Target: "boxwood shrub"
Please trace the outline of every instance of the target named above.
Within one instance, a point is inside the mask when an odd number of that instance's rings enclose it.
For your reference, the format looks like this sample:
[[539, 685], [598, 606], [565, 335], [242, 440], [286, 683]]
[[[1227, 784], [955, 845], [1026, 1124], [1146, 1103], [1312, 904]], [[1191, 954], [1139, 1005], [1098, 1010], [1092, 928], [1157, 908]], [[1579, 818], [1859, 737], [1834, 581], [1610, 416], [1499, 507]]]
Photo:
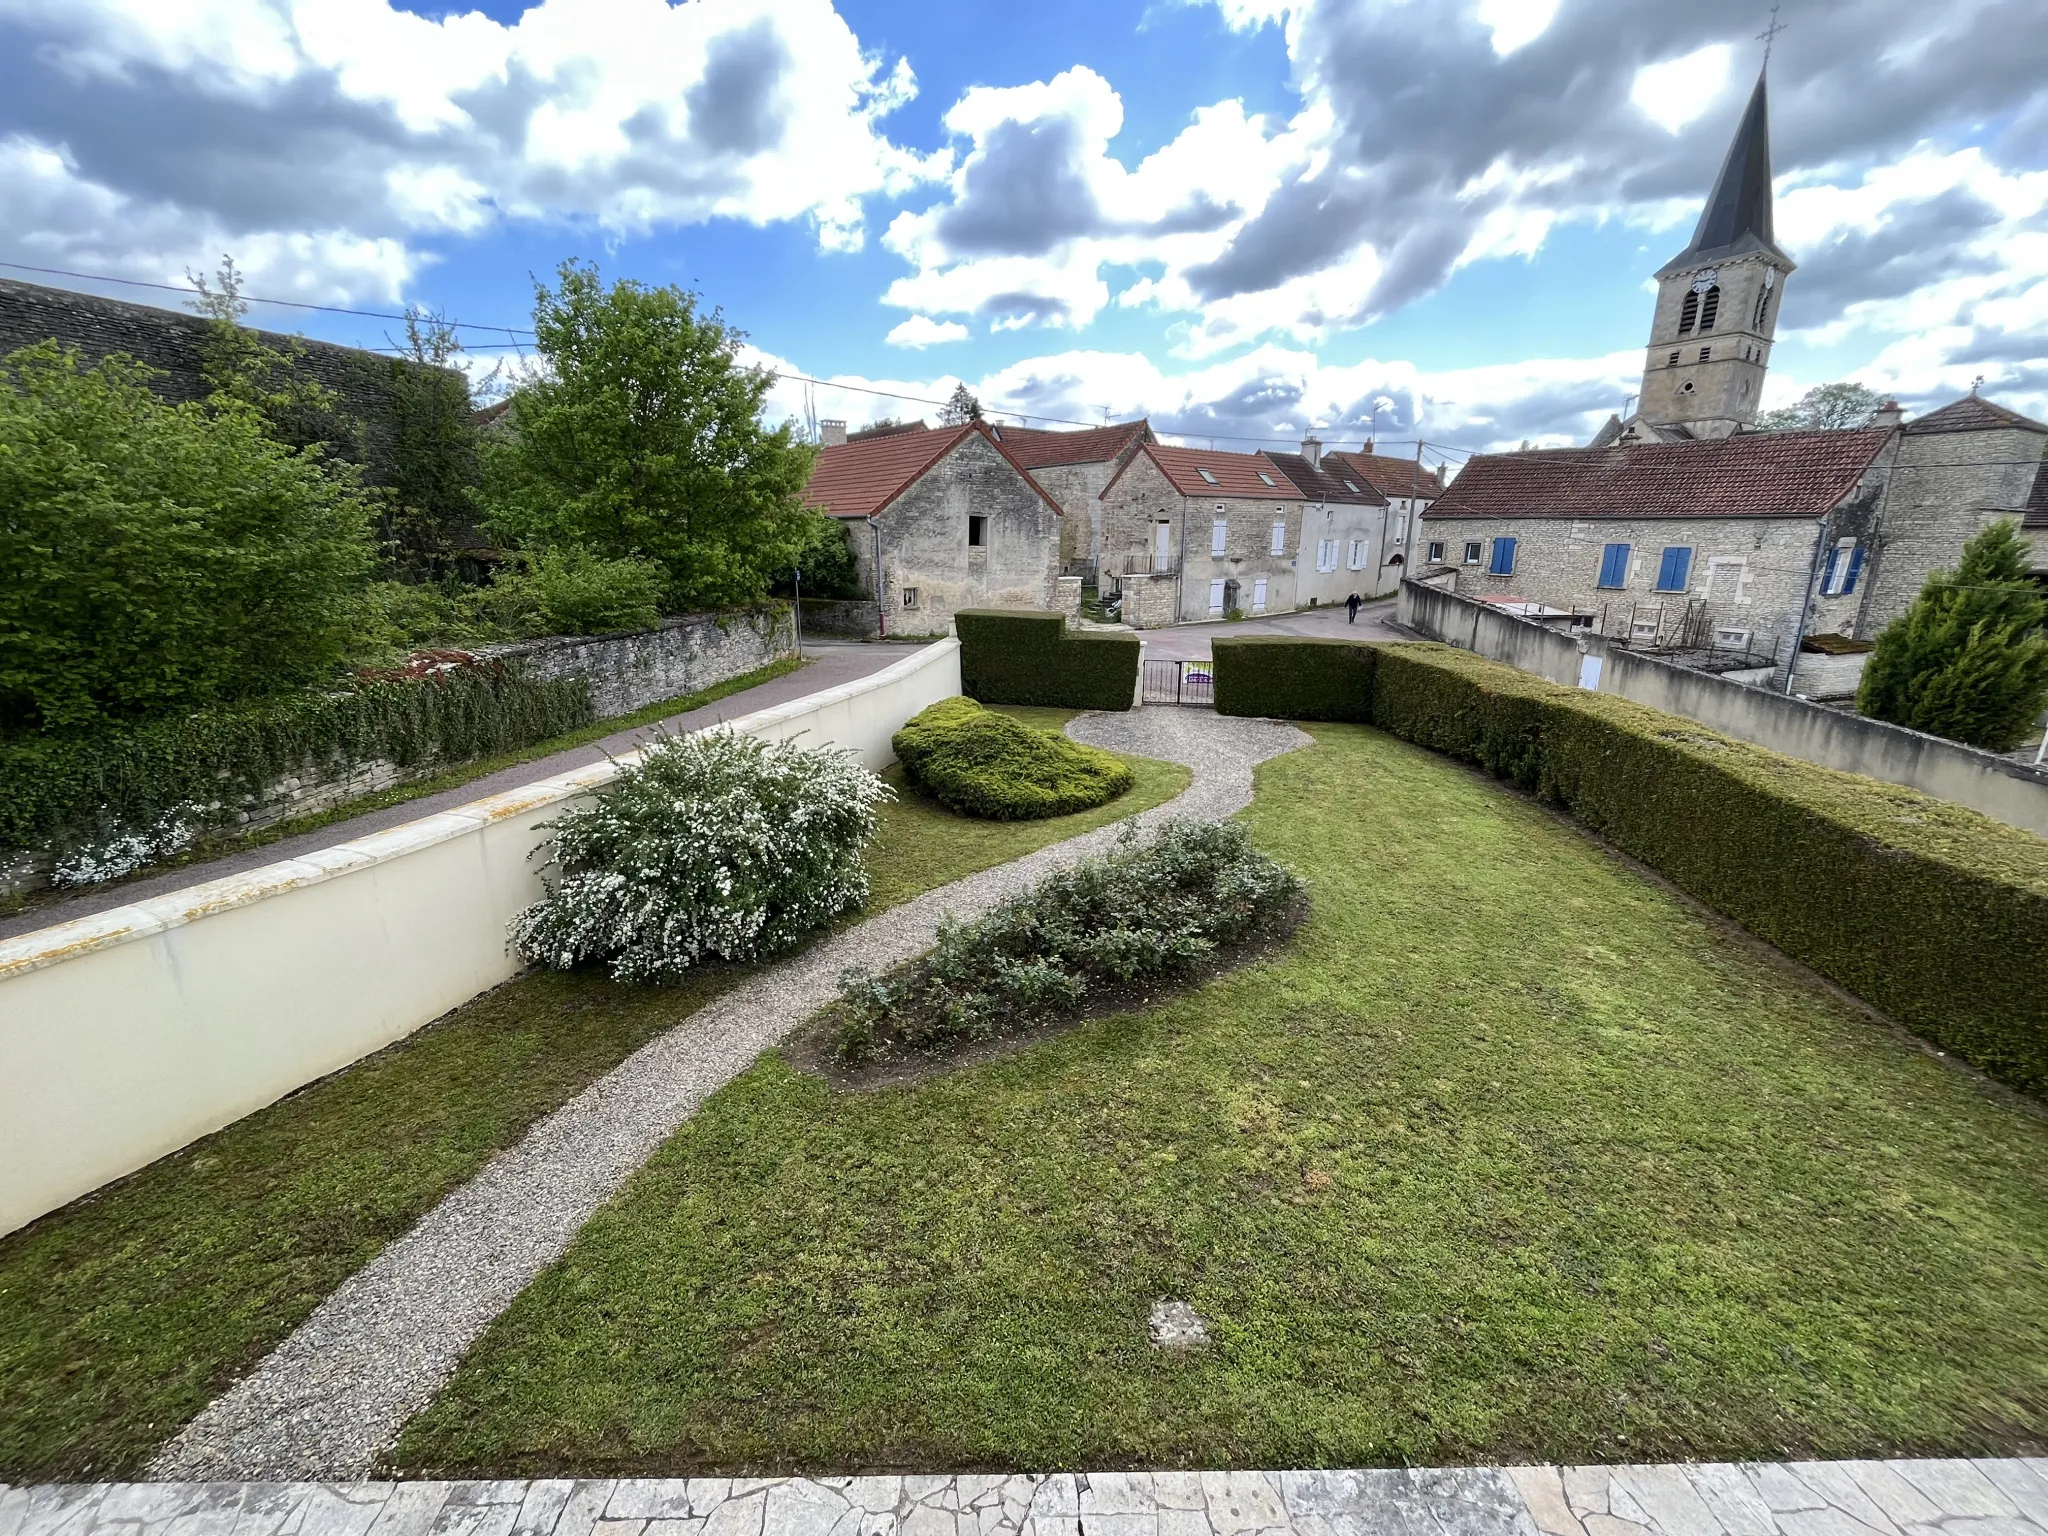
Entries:
[[[1321, 682], [1292, 684], [1291, 698], [1311, 703], [1340, 697], [1364, 667], [1373, 723], [1405, 739], [1476, 765], [1568, 810], [1580, 822], [1709, 906], [1991, 1075], [2038, 1096], [2048, 1092], [2048, 842], [1918, 791], [1801, 762], [1614, 696], [1568, 688], [1453, 648], [1423, 642], [1359, 645], [1364, 661], [1342, 660], [1328, 650], [1295, 653], [1295, 668], [1321, 670]], [[1252, 671], [1217, 645], [1218, 703], [1236, 713], [1283, 713], [1252, 696]]]
[[988, 710], [972, 699], [956, 696], [928, 707], [896, 733], [891, 742], [910, 780], [952, 810], [968, 816], [996, 820], [1036, 819], [1092, 809], [1126, 792], [1135, 780], [1131, 768], [1115, 755]]
[[962, 649], [963, 691], [985, 704], [1024, 704], [1113, 711], [1130, 710], [1136, 689], [1141, 644], [1136, 636], [1098, 631], [1068, 631], [1063, 614], [1025, 610], [961, 610], [954, 618]]

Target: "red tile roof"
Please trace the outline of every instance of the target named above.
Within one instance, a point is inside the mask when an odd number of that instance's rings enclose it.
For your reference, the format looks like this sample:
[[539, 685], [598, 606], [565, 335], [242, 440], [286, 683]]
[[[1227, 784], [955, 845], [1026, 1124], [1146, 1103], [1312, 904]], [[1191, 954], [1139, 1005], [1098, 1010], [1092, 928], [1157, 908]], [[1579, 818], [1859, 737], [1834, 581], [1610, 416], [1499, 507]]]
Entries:
[[1322, 467], [1312, 466], [1303, 455], [1267, 451], [1264, 456], [1273, 462], [1290, 481], [1310, 499], [1328, 503], [1375, 506], [1386, 506], [1386, 498], [1368, 482], [1346, 474], [1342, 466], [1334, 465], [1325, 457]]
[[804, 503], [839, 518], [861, 518], [878, 514], [969, 435], [978, 433], [987, 439], [1048, 505], [1059, 511], [1058, 505], [1040, 488], [1003, 444], [997, 442], [985, 423], [975, 422], [960, 426], [902, 432], [822, 448], [804, 492]]
[[1348, 467], [1355, 476], [1370, 484], [1385, 496], [1430, 499], [1442, 494], [1442, 482], [1433, 471], [1422, 469], [1414, 460], [1365, 452], [1333, 451], [1324, 455], [1325, 466], [1336, 472], [1338, 462]]
[[[1246, 497], [1267, 500], [1298, 500], [1307, 499], [1267, 455], [1183, 448], [1148, 442], [1141, 447], [1140, 454], [1151, 458], [1174, 487], [1183, 494], [1204, 497]], [[1136, 454], [1104, 488], [1104, 497], [1140, 455]]]
[[1062, 465], [1112, 461], [1137, 439], [1150, 436], [1149, 421], [1142, 419], [1095, 428], [1057, 431], [1000, 425], [994, 428], [995, 437], [1025, 469]]
[[1906, 424], [1904, 431], [1914, 434], [2019, 428], [2048, 433], [2048, 426], [1972, 394]]
[[1428, 519], [1463, 517], [1618, 517], [1819, 516], [1852, 491], [1892, 434], [1886, 429], [1742, 434], [1723, 439], [1637, 444], [1596, 449], [1542, 450], [1475, 456], [1427, 512]]

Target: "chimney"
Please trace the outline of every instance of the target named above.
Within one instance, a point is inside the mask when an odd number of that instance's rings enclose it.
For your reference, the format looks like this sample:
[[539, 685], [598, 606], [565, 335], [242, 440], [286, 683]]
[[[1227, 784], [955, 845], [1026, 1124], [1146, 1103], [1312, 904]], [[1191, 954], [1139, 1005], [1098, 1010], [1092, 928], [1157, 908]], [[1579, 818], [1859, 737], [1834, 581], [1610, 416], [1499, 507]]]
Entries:
[[1376, 441], [1373, 437], [1365, 440], [1362, 452], [1364, 456], [1370, 457], [1374, 455], [1375, 451]]
[[1878, 406], [1874, 412], [1869, 425], [1874, 428], [1889, 429], [1899, 426], [1903, 419], [1903, 409], [1894, 398], [1886, 397]]
[[1311, 468], [1319, 468], [1323, 450], [1323, 446], [1320, 440], [1312, 434], [1304, 437], [1301, 442], [1300, 453]]
[[826, 447], [844, 445], [847, 441], [847, 423], [842, 419], [821, 419], [819, 423], [820, 445]]

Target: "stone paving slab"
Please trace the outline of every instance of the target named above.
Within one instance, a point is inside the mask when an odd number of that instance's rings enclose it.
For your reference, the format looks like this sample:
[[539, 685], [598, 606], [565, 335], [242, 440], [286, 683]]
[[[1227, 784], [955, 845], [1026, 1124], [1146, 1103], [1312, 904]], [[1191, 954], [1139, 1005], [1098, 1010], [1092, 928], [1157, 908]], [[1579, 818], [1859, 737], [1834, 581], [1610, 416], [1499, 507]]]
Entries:
[[1295, 1536], [2048, 1536], [2048, 1459], [1984, 1459], [1559, 1467], [864, 1476], [819, 1478], [314, 1483], [164, 1483], [0, 1488], [0, 1536]]

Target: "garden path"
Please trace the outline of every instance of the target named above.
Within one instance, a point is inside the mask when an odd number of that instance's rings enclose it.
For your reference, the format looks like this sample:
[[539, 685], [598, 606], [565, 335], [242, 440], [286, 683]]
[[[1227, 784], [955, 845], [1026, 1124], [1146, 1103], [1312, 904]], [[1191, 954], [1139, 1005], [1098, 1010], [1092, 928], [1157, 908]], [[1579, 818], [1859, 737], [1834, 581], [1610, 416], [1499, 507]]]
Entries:
[[[580, 1228], [707, 1098], [836, 995], [838, 974], [852, 964], [883, 968], [929, 949], [943, 914], [977, 915], [1055, 868], [1108, 847], [1119, 834], [1113, 824], [939, 888], [858, 924], [765, 971], [652, 1041], [539, 1124], [328, 1297], [290, 1338], [199, 1415], [157, 1456], [149, 1475], [165, 1480], [350, 1478], [369, 1474], [410, 1417], [430, 1402], [477, 1337], [568, 1245]], [[1195, 772], [1188, 790], [1137, 819], [1149, 824], [1170, 816], [1222, 819], [1250, 804], [1255, 765], [1310, 742], [1293, 726], [1156, 706], [1126, 714], [1082, 716], [1069, 724], [1069, 734], [1096, 745], [1185, 764]]]
[[0, 1490], [0, 1536], [1297, 1536], [2048, 1536], [2048, 1460], [2006, 1459], [1202, 1472], [1198, 1471], [802, 1478], [367, 1483], [90, 1485]]

